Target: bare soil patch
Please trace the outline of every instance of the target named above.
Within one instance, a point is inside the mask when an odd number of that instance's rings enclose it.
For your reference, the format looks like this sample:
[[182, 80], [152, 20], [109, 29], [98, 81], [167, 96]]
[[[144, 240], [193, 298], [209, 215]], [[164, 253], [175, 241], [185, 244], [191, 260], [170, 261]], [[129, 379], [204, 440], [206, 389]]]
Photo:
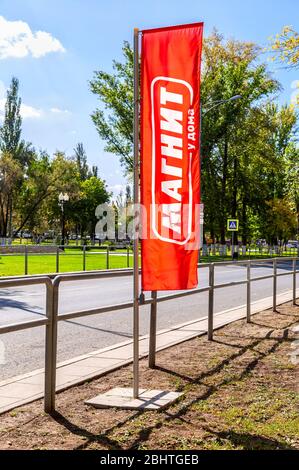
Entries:
[[136, 412], [112, 409], [100, 410], [84, 405], [84, 400], [116, 386], [127, 387], [132, 385], [132, 367], [125, 367], [104, 377], [71, 389], [57, 395], [57, 411], [51, 416], [44, 414], [41, 400], [7, 413], [0, 416], [0, 449], [151, 449], [179, 450], [194, 449], [299, 449], [299, 386], [299, 367], [292, 363], [290, 356], [295, 339], [292, 329], [299, 321], [299, 307], [289, 303], [278, 307], [278, 312], [265, 311], [253, 316], [251, 324], [246, 324], [245, 320], [238, 321], [222, 328], [215, 332], [214, 342], [208, 342], [206, 337], [199, 337], [157, 354], [157, 368], [153, 370], [148, 369], [146, 360], [142, 360], [140, 366], [141, 387], [181, 391], [185, 394], [179, 401], [162, 411]]

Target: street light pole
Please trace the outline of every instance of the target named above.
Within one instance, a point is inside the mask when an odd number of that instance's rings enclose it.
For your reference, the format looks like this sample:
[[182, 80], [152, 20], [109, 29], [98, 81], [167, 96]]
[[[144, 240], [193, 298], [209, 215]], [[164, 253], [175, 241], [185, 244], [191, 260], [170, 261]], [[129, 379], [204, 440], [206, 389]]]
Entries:
[[62, 249], [64, 249], [65, 239], [65, 215], [64, 206], [69, 200], [69, 195], [66, 193], [63, 194], [62, 192], [58, 195], [59, 205], [61, 209], [61, 229], [62, 237], [61, 241]]
[[210, 107], [203, 112], [202, 111], [202, 105], [200, 105], [200, 156], [202, 156], [202, 118], [209, 112], [216, 107], [221, 106], [219, 105], [225, 104], [229, 102], [237, 100], [242, 98], [242, 95], [235, 95], [231, 97], [231, 98], [223, 100], [218, 100], [211, 103], [210, 102]]
[[[202, 115], [203, 116], [209, 112], [216, 107], [221, 106], [219, 105], [225, 104], [232, 101], [235, 101], [242, 98], [242, 95], [235, 95], [227, 99], [222, 100], [218, 100], [210, 103], [210, 107], [206, 110], [205, 111]], [[209, 105], [209, 102], [208, 103]]]
[[64, 205], [63, 203], [61, 207], [62, 211], [62, 238], [61, 242], [64, 248], [65, 242], [65, 218], [64, 209]]
[[202, 105], [200, 105], [200, 155], [202, 155], [202, 118], [209, 112], [216, 107], [221, 106], [219, 105], [225, 104], [229, 102], [237, 100], [242, 98], [242, 95], [235, 95], [231, 97], [231, 98], [223, 100], [218, 100], [211, 103], [210, 102], [210, 107], [203, 112], [202, 111]]

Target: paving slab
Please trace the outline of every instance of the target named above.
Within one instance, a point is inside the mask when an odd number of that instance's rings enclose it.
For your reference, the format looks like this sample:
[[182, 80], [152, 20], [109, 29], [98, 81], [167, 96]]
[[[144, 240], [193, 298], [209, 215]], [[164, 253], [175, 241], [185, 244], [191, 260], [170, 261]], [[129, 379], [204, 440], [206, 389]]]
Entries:
[[5, 397], [10, 398], [15, 401], [18, 399], [26, 398], [37, 394], [40, 390], [40, 386], [35, 384], [27, 383], [15, 382], [17, 383], [12, 383], [3, 387], [1, 387], [0, 392], [1, 396]]
[[134, 409], [157, 410], [164, 408], [179, 398], [183, 394], [181, 393], [157, 390], [152, 390], [140, 389], [138, 398], [133, 397], [133, 388], [121, 388], [117, 387], [86, 401], [85, 404], [90, 405], [96, 408], [110, 408], [110, 407], [126, 409]]

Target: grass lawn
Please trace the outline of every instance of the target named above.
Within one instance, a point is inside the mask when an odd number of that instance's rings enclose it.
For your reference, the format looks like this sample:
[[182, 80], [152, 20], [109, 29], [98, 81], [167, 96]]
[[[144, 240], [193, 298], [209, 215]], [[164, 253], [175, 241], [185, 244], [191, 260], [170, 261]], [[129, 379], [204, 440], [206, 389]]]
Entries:
[[84, 400], [115, 387], [132, 387], [132, 366], [125, 367], [92, 381], [57, 394], [57, 411], [50, 416], [45, 415], [41, 400], [6, 413], [1, 416], [0, 435], [0, 449], [71, 449], [140, 450], [161, 449], [166, 451], [195, 449], [206, 450], [274, 450], [299, 449], [299, 422], [298, 365], [293, 364], [290, 357], [296, 336], [292, 329], [299, 322], [299, 306], [293, 306], [289, 303], [278, 307], [278, 312], [274, 313], [270, 310], [254, 315], [249, 325], [242, 319], [216, 331], [213, 342], [208, 342], [206, 336], [198, 337], [157, 353], [157, 366], [155, 370], [148, 369], [146, 360], [141, 360], [140, 387], [183, 392], [183, 396], [174, 404], [158, 412], [141, 412], [112, 409], [95, 409], [84, 404]]
[[[38, 255], [29, 253], [28, 258], [28, 274], [39, 274], [52, 273], [56, 272], [56, 254], [46, 254]], [[24, 255], [0, 255], [0, 276], [24, 275], [25, 269], [25, 262]], [[59, 253], [59, 272], [79, 271], [83, 270], [83, 258], [82, 251], [69, 251]], [[107, 269], [107, 257], [105, 252], [101, 253], [86, 252], [86, 270], [92, 270]], [[133, 267], [133, 258], [131, 254], [129, 257], [129, 264], [128, 262], [127, 253], [116, 252], [118, 253], [111, 252], [109, 255], [109, 269]]]
[[[119, 249], [109, 252], [109, 263], [107, 267], [107, 259], [106, 248], [94, 248], [86, 251], [86, 259], [85, 270], [92, 270], [111, 269], [133, 267], [133, 261], [132, 250], [128, 258], [126, 249]], [[36, 254], [28, 253], [28, 274], [44, 274], [56, 272], [56, 254]], [[73, 247], [59, 252], [59, 272], [83, 271], [83, 253], [81, 249]], [[25, 258], [23, 254], [4, 255], [0, 254], [0, 276], [4, 276], [25, 275]], [[231, 261], [231, 256], [209, 255], [211, 256], [200, 257], [200, 262], [205, 263], [210, 262]], [[251, 256], [239, 256], [239, 260], [252, 259], [259, 259], [272, 258], [264, 254], [255, 254]], [[285, 252], [284, 256], [294, 256], [294, 252]]]

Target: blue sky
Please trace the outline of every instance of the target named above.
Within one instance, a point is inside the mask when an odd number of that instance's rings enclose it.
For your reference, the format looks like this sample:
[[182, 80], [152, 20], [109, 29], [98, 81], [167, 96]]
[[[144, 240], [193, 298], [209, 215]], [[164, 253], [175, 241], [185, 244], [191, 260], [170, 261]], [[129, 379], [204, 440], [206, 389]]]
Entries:
[[[82, 141], [87, 151], [89, 162], [98, 165], [102, 176], [116, 193], [125, 181], [117, 157], [104, 152], [103, 145], [90, 118], [91, 113], [97, 105], [96, 97], [89, 92], [88, 83], [96, 69], [111, 71], [112, 59], [120, 59], [123, 40], [131, 40], [134, 26], [142, 29], [168, 25], [204, 21], [206, 35], [215, 27], [227, 37], [253, 41], [266, 46], [268, 37], [280, 31], [284, 25], [291, 25], [299, 31], [299, 3], [294, 0], [249, 0], [245, 3], [238, 0], [150, 0], [0, 0], [0, 57], [0, 104], [12, 76], [17, 76], [20, 81], [20, 92], [24, 105], [23, 136], [38, 148], [46, 149], [52, 154], [57, 148], [71, 155], [77, 142]], [[268, 64], [285, 89], [279, 98], [281, 102], [291, 102], [292, 84], [299, 79], [299, 70], [287, 71], [276, 65]], [[20, 48], [12, 47], [8, 36], [22, 32], [23, 41]], [[16, 24], [11, 21], [23, 21]]]

